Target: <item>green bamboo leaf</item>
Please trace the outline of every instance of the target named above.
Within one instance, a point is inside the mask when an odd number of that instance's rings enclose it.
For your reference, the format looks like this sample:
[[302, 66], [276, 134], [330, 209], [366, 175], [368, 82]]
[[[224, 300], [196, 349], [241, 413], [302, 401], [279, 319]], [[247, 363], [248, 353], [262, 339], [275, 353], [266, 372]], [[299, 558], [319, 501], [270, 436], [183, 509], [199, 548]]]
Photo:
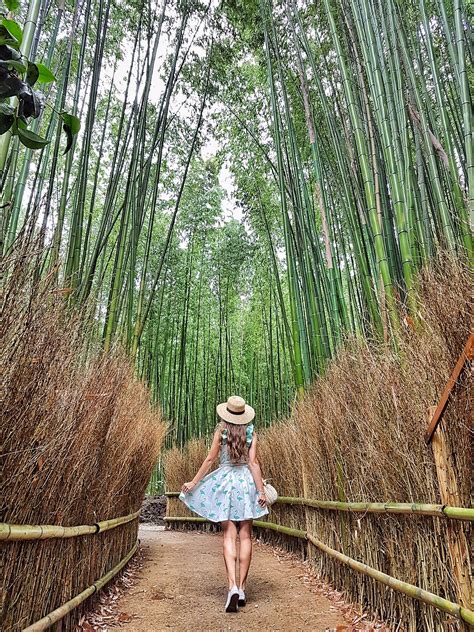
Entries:
[[9, 46], [16, 49], [19, 49], [20, 43], [9, 31], [3, 24], [0, 27], [0, 45], [4, 45]]
[[49, 83], [53, 82], [57, 80], [55, 76], [51, 71], [51, 70], [44, 65], [39, 62], [36, 66], [38, 70], [39, 74], [37, 81], [41, 84], [42, 83]]
[[78, 117], [65, 112], [61, 112], [61, 117], [65, 125], [66, 125], [70, 128], [73, 135], [77, 134], [79, 132], [81, 124]]
[[18, 10], [20, 7], [20, 1], [18, 0], [4, 0], [4, 3], [8, 10], [13, 12]]
[[0, 63], [2, 65], [6, 65], [10, 67], [15, 69], [18, 73], [23, 74], [26, 72], [27, 68], [22, 62], [13, 60], [5, 61], [1, 60]]
[[26, 130], [27, 128], [27, 124], [22, 120], [16, 116], [14, 116], [14, 122], [12, 126], [11, 131], [12, 136], [18, 136], [18, 129]]
[[21, 28], [18, 23], [12, 20], [6, 18], [2, 18], [2, 24], [12, 36], [14, 38], [21, 44], [23, 37], [23, 33]]
[[23, 145], [31, 149], [41, 149], [50, 143], [50, 141], [39, 136], [30, 130], [18, 128], [18, 136]]

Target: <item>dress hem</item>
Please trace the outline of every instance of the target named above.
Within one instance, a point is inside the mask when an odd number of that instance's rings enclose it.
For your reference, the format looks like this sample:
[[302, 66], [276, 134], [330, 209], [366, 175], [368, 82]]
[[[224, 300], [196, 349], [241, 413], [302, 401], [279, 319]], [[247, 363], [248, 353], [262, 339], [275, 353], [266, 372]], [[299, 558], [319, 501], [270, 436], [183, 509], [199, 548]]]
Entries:
[[179, 499], [189, 510], [199, 516], [204, 518], [210, 522], [217, 524], [226, 521], [239, 522], [247, 520], [257, 520], [263, 518], [269, 514], [268, 508], [265, 514], [264, 513], [259, 516], [254, 516], [235, 519], [231, 518], [214, 520], [194, 509], [191, 509], [184, 499], [180, 495]]

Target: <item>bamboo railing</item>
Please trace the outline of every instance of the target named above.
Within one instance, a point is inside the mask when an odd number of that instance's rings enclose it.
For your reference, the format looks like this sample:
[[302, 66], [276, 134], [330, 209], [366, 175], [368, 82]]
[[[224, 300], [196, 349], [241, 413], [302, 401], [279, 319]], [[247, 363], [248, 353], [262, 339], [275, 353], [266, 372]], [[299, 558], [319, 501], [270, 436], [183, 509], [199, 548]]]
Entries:
[[414, 585], [404, 582], [367, 565], [329, 547], [309, 533], [306, 533], [306, 539], [322, 551], [358, 572], [362, 573], [391, 588], [408, 596], [449, 614], [468, 624], [474, 624], [474, 612], [459, 605]]
[[[139, 517], [140, 510], [133, 513], [113, 519], [104, 520], [91, 525], [80, 525], [69, 527], [58, 525], [20, 525], [5, 523], [0, 523], [0, 541], [12, 542], [18, 541], [44, 540], [53, 538], [64, 539], [86, 535], [102, 533], [128, 523]], [[23, 632], [39, 632], [47, 629], [77, 607], [111, 580], [127, 563], [137, 550], [138, 540], [127, 555], [107, 573], [79, 594], [38, 621], [24, 629]]]
[[18, 525], [6, 523], [0, 523], [0, 541], [43, 540], [53, 538], [58, 538], [62, 539], [92, 534], [101, 533], [132, 521], [139, 516], [140, 510], [131, 514], [117, 518], [106, 520], [90, 525], [81, 525], [69, 527], [65, 527], [60, 525]]
[[79, 594], [38, 621], [24, 629], [23, 632], [40, 632], [47, 629], [77, 607], [96, 592], [102, 589], [114, 576], [120, 572], [136, 552], [138, 545], [138, 540], [127, 555], [115, 566], [107, 573]]
[[[357, 513], [372, 513], [395, 514], [416, 515], [442, 517], [457, 520], [474, 522], [474, 508], [457, 507], [437, 504], [409, 503], [396, 503], [392, 502], [382, 503], [349, 502], [327, 501], [295, 497], [282, 497], [277, 498], [276, 503], [280, 504], [297, 505], [315, 508], [323, 510], [337, 511]], [[166, 496], [171, 497], [175, 497], [179, 496], [179, 492], [166, 492]]]
[[[397, 579], [363, 563], [349, 557], [326, 545], [311, 534], [304, 531], [269, 522], [254, 520], [253, 525], [259, 528], [267, 529], [293, 537], [307, 540], [322, 551], [358, 572], [362, 573], [395, 590], [449, 614], [470, 625], [474, 625], [474, 612], [457, 604], [416, 586]], [[194, 517], [173, 517], [167, 516], [164, 520], [170, 523], [174, 522], [209, 523], [207, 519]]]
[[[65, 539], [85, 535], [98, 534], [128, 523], [139, 517], [140, 510], [125, 516], [98, 522], [92, 525], [81, 525], [69, 527], [58, 525], [18, 525], [6, 523], [0, 523], [0, 541], [14, 542], [12, 541], [44, 540], [54, 538]], [[106, 574], [73, 598], [44, 617], [40, 620], [24, 629], [23, 632], [39, 632], [47, 629], [77, 607], [111, 580], [128, 562], [137, 550], [138, 540], [126, 556]]]

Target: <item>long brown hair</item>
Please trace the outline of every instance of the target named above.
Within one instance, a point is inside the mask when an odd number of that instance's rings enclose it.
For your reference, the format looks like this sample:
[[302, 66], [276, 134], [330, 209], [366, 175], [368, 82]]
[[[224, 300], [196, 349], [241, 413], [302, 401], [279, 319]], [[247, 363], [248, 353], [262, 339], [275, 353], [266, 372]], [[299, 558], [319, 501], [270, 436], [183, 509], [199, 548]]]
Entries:
[[234, 424], [224, 421], [222, 423], [223, 430], [226, 430], [226, 443], [229, 457], [231, 462], [237, 462], [241, 461], [243, 457], [246, 459], [248, 455], [248, 448], [246, 440], [246, 432], [247, 424]]

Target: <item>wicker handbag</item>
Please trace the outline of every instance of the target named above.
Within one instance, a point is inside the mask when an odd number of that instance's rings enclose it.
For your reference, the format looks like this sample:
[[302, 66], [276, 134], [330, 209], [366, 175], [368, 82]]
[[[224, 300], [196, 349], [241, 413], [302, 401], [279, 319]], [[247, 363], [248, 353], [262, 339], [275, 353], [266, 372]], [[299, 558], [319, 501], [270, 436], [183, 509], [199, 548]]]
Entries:
[[271, 505], [275, 503], [278, 497], [278, 493], [274, 487], [265, 480], [263, 481], [264, 485], [264, 486], [266, 502], [267, 505]]

